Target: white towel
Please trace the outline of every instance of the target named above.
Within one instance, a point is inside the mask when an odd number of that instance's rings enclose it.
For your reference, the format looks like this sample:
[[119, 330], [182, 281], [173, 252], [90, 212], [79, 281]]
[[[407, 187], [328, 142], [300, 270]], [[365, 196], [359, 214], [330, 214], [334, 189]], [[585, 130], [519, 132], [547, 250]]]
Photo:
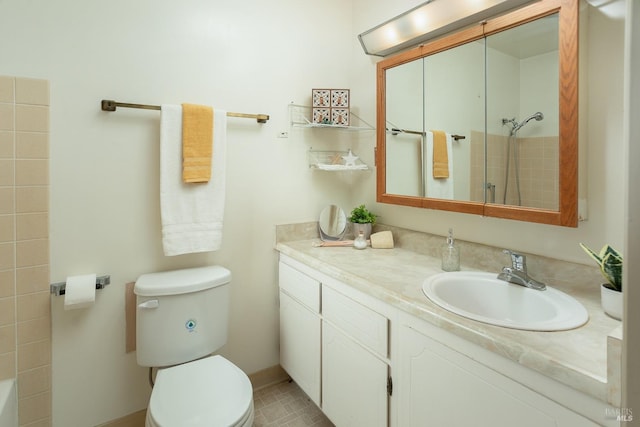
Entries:
[[226, 160], [226, 111], [214, 109], [213, 157], [211, 180], [207, 183], [189, 184], [182, 182], [182, 107], [178, 105], [161, 105], [160, 192], [163, 249], [166, 256], [170, 256], [190, 253], [214, 251], [221, 247], [225, 196]]
[[430, 132], [426, 132], [426, 149], [424, 150], [426, 170], [425, 178], [426, 196], [431, 198], [446, 199], [454, 199], [454, 184], [453, 180], [454, 174], [453, 162], [452, 141], [451, 134], [447, 133], [446, 136], [447, 152], [449, 153], [448, 158], [449, 178], [439, 179], [433, 179], [433, 133], [429, 131]]

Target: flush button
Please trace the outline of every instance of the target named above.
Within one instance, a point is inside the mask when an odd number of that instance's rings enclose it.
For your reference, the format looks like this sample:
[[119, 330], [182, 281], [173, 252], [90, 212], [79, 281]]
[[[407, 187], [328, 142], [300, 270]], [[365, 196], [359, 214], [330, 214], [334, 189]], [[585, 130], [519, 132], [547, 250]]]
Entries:
[[197, 324], [195, 320], [193, 319], [189, 319], [185, 324], [185, 328], [186, 328], [188, 332], [193, 332], [195, 329]]

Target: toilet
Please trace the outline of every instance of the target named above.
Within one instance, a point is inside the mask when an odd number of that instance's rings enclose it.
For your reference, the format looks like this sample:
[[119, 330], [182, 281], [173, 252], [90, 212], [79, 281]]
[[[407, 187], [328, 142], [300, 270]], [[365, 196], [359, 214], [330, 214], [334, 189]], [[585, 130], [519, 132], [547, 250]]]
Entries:
[[137, 297], [136, 341], [137, 361], [141, 366], [158, 368], [147, 412], [146, 427], [213, 427], [224, 426], [251, 427], [254, 416], [252, 385], [244, 372], [222, 356], [211, 354], [226, 343], [228, 326], [230, 271], [219, 265], [140, 275], [133, 290]]

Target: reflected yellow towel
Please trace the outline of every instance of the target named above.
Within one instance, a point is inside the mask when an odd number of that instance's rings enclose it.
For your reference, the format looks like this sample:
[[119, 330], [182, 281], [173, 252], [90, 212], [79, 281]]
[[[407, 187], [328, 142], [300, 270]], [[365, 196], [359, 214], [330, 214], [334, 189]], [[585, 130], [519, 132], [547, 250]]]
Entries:
[[182, 115], [183, 119], [182, 130], [183, 180], [186, 183], [204, 183], [209, 181], [211, 177], [211, 170], [213, 150], [213, 111], [212, 107], [199, 105], [187, 104], [182, 104]]
[[448, 158], [448, 154], [446, 140], [446, 135], [444, 131], [432, 130], [433, 136], [433, 178], [438, 179], [449, 178]]

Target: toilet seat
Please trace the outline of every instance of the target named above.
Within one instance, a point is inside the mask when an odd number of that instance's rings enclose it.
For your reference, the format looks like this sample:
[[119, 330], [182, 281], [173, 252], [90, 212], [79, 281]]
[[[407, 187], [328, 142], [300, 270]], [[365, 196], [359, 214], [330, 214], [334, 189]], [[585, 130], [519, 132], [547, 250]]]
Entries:
[[252, 426], [254, 413], [253, 406], [252, 386], [245, 373], [225, 358], [216, 355], [180, 365], [158, 370], [147, 413], [146, 425], [150, 427], [183, 427]]

